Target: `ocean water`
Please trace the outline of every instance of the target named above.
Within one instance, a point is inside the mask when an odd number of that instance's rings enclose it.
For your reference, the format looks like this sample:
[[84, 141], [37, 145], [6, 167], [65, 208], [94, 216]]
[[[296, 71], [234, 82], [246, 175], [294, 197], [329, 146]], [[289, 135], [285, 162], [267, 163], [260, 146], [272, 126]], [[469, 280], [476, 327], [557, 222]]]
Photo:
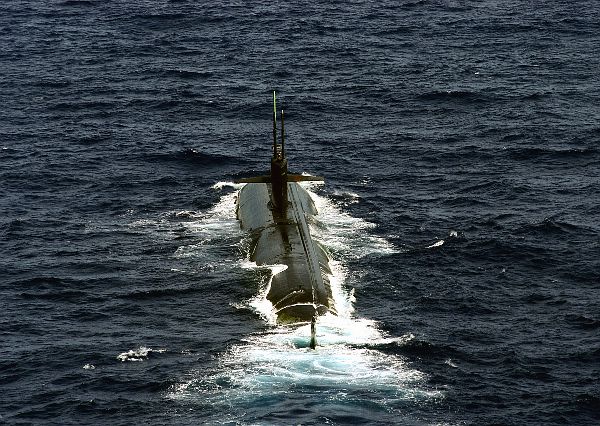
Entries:
[[[600, 409], [600, 5], [595, 1], [358, 0], [319, 2], [9, 0], [0, 7], [0, 424], [307, 424], [508, 425], [599, 424]], [[286, 113], [287, 152], [292, 170], [326, 176], [326, 184], [308, 186], [321, 213], [312, 231], [331, 253], [335, 296], [341, 314], [320, 319], [317, 351], [308, 350], [308, 327], [277, 327], [263, 293], [271, 272], [247, 261], [248, 240], [234, 218], [235, 178], [264, 172], [270, 158], [271, 92], [274, 88]]]

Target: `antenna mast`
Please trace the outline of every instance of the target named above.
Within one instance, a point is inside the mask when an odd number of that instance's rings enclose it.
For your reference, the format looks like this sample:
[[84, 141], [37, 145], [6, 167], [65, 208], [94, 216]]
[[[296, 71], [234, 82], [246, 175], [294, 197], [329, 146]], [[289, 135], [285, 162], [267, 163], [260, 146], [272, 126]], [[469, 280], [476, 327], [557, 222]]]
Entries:
[[282, 108], [281, 113], [281, 158], [285, 158], [284, 148], [285, 146], [285, 140], [284, 121], [284, 111]]
[[277, 129], [276, 110], [276, 93], [277, 92], [273, 91], [273, 157], [275, 158], [277, 155]]

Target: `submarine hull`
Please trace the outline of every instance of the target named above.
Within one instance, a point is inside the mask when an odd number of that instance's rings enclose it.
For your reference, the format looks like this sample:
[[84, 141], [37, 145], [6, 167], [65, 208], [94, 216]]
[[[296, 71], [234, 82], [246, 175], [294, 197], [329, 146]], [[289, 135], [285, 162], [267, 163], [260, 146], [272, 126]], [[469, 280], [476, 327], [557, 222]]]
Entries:
[[328, 275], [330, 272], [327, 253], [311, 236], [308, 223], [318, 213], [308, 192], [296, 182], [287, 182], [287, 208], [281, 210], [273, 208], [273, 189], [271, 183], [248, 183], [238, 192], [237, 207], [237, 217], [241, 224], [242, 229], [247, 231], [253, 236], [249, 259], [260, 265], [282, 265], [281, 270], [273, 275], [266, 297], [273, 305], [279, 321], [283, 323], [310, 321], [314, 315], [321, 315], [329, 311], [335, 313]]

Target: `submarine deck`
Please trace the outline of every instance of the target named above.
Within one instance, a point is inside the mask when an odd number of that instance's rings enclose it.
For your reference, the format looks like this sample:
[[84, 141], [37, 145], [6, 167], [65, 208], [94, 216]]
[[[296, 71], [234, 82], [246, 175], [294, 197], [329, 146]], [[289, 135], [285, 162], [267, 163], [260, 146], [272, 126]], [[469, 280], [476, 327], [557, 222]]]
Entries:
[[273, 275], [266, 297], [273, 305], [280, 322], [309, 321], [316, 314], [322, 314], [328, 311], [335, 313], [328, 276], [330, 272], [327, 253], [311, 236], [308, 223], [317, 213], [315, 205], [307, 191], [296, 182], [288, 182], [288, 205], [282, 217], [272, 209], [272, 189], [270, 183], [248, 183], [239, 191], [237, 205], [237, 216], [241, 223], [241, 227], [252, 234], [252, 244], [250, 252], [250, 259], [260, 265], [286, 265], [285, 269]]

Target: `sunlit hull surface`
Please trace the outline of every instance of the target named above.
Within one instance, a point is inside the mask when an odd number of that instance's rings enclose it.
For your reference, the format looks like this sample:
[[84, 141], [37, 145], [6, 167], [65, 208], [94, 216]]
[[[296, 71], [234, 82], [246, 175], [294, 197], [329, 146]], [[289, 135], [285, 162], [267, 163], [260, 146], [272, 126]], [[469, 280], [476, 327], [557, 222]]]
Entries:
[[279, 321], [283, 323], [309, 321], [316, 315], [321, 315], [329, 311], [335, 313], [328, 276], [330, 272], [327, 255], [323, 248], [312, 239], [307, 221], [311, 220], [318, 213], [308, 192], [297, 183], [287, 182], [288, 205], [283, 213], [274, 212], [272, 198], [272, 185], [268, 183], [248, 183], [239, 191], [237, 203], [237, 217], [241, 223], [241, 227], [252, 234], [252, 245], [250, 251], [250, 259], [260, 265], [282, 265], [281, 270], [273, 275], [266, 297], [273, 305]]

